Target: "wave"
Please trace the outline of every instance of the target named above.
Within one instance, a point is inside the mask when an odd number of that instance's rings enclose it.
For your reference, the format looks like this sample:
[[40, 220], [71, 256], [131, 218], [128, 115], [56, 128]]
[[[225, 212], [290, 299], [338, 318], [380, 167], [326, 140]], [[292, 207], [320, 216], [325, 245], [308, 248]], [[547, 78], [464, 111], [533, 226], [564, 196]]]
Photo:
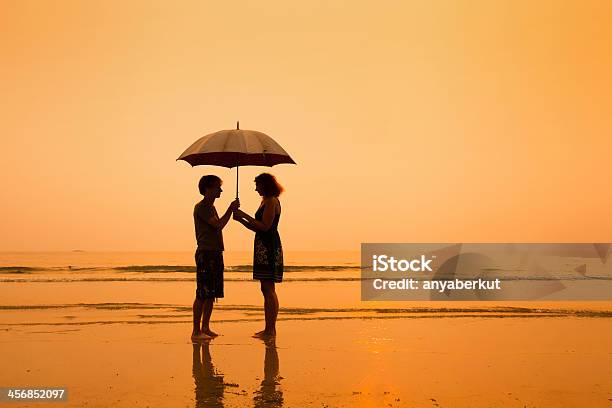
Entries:
[[[191, 265], [130, 265], [111, 268], [111, 269], [119, 271], [144, 272], [195, 272], [196, 270], [195, 266]], [[284, 272], [320, 271], [360, 270], [361, 266], [349, 265], [284, 265]], [[230, 272], [252, 272], [252, 265], [248, 264], [242, 265], [225, 266], [225, 271]]]
[[[147, 273], [182, 272], [190, 273], [196, 271], [195, 265], [141, 265], [111, 266], [81, 267], [68, 265], [61, 267], [34, 267], [8, 266], [0, 267], [0, 273], [26, 273], [48, 271], [102, 271], [135, 272]], [[357, 265], [284, 265], [285, 272], [330, 271], [355, 270], [359, 270], [362, 268]], [[230, 272], [252, 272], [252, 265], [248, 264], [242, 265], [225, 265], [225, 271]]]
[[[192, 265], [128, 265], [108, 267], [78, 267], [74, 266], [60, 267], [0, 266], [0, 283], [19, 283], [36, 282], [40, 283], [83, 282], [180, 282], [193, 281], [196, 267]], [[345, 265], [286, 265], [284, 268], [286, 275], [283, 280], [287, 282], [357, 282], [373, 280], [367, 273], [360, 274], [361, 266], [357, 265], [343, 264]], [[504, 270], [497, 268], [486, 268], [487, 274], [472, 277], [447, 275], [437, 276], [402, 276], [419, 280], [452, 280], [456, 278], [464, 280], [481, 278], [485, 280], [499, 279], [503, 281], [611, 281], [612, 277], [608, 274], [604, 275], [584, 275], [570, 271], [560, 271], [543, 276], [518, 274], [519, 270]], [[225, 281], [232, 282], [242, 282], [251, 281], [252, 266], [247, 264], [225, 266]], [[399, 279], [398, 275], [390, 275], [387, 279]], [[345, 275], [333, 274], [342, 271]]]
[[[479, 307], [469, 308], [463, 307], [431, 308], [423, 307], [401, 308], [316, 308], [285, 307], [279, 310], [279, 321], [337, 320], [354, 319], [362, 320], [383, 319], [481, 318], [586, 318], [612, 318], [612, 310], [601, 310], [538, 308], [501, 306], [499, 307]], [[126, 320], [125, 317], [112, 320], [76, 320], [57, 322], [36, 322], [0, 323], [1, 327], [28, 326], [72, 326], [122, 324], [190, 324], [192, 306], [171, 304], [125, 303], [78, 303], [76, 304], [20, 305], [9, 306], [0, 304], [0, 310], [25, 311], [40, 309], [94, 309], [124, 311], [128, 310], [149, 310], [151, 314], [138, 314], [132, 319]], [[223, 311], [242, 311], [246, 317], [235, 317], [215, 319], [215, 323], [237, 322], [254, 322], [263, 320], [263, 310], [262, 306], [240, 305], [217, 305], [216, 309]]]
[[[57, 278], [10, 278], [0, 279], [0, 283], [60, 283], [83, 282], [193, 282], [195, 277], [107, 277], [81, 277], [69, 278], [59, 277]], [[283, 282], [332, 282], [361, 281], [361, 278], [356, 277], [352, 278], [336, 277], [295, 278], [288, 277], [283, 279]], [[224, 282], [250, 282], [254, 280], [251, 277], [239, 278], [224, 277]]]
[[[520, 314], [590, 315], [612, 317], [612, 310], [598, 310], [555, 308], [547, 308], [512, 306], [470, 307], [421, 307], [407, 307], [395, 308], [387, 307], [381, 308], [373, 307], [369, 308], [363, 307], [332, 308], [326, 307], [281, 307], [278, 313], [291, 314], [337, 313], [359, 313], [368, 312], [384, 314], [411, 313], [429, 314], [442, 313], [491, 313]], [[21, 305], [0, 305], [0, 310], [24, 310], [47, 309], [61, 309], [80, 308], [110, 310], [131, 310], [152, 309], [157, 310], [162, 309], [171, 310], [177, 312], [182, 311], [190, 314], [192, 310], [192, 305], [186, 305], [167, 303], [114, 302], [105, 302], [101, 303], [79, 303], [57, 304]], [[241, 304], [232, 305], [216, 305], [214, 309], [229, 311], [263, 311], [263, 306]]]
[[21, 274], [30, 273], [34, 271], [39, 270], [38, 268], [19, 266], [4, 266], [0, 267], [0, 273], [9, 274], [7, 273], [14, 274]]
[[[98, 277], [51, 277], [47, 278], [43, 277], [37, 278], [0, 278], [0, 283], [65, 283], [88, 282], [193, 282], [196, 277], [159, 277], [137, 276], [100, 276]], [[585, 277], [581, 276], [577, 277], [499, 277], [500, 281], [554, 281], [558, 282], [585, 281], [612, 281], [612, 277], [608, 276]], [[317, 277], [284, 277], [282, 282], [353, 282], [372, 281], [374, 278], [348, 277], [336, 277], [332, 276], [326, 277], [319, 276]], [[251, 282], [254, 280], [250, 277], [229, 277], [224, 277], [224, 282]]]

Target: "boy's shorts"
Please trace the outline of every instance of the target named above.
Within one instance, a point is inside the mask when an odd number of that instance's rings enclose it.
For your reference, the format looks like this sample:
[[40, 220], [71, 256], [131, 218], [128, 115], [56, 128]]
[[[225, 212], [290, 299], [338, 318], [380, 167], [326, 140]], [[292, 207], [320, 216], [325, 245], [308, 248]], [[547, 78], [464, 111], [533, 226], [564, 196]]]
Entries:
[[195, 256], [196, 266], [196, 280], [197, 284], [196, 293], [196, 298], [201, 300], [205, 299], [222, 298], [224, 297], [223, 275], [224, 267], [222, 251], [200, 250], [196, 250]]

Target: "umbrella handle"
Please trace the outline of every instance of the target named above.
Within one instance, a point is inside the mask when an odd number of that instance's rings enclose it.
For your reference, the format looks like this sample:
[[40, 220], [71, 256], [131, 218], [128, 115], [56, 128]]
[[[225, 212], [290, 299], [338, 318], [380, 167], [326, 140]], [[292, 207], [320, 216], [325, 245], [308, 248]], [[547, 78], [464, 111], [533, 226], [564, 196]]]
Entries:
[[[236, 199], [238, 199], [239, 198], [238, 193], [238, 185], [239, 169], [239, 165], [237, 164], [236, 184]], [[237, 128], [235, 129], [239, 130], [239, 121], [237, 121]]]

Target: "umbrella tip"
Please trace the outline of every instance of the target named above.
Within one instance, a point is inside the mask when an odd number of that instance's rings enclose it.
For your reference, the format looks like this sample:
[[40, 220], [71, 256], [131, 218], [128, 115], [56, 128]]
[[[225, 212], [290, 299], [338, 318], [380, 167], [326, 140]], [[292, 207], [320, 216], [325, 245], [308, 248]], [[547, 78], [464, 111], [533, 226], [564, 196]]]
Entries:
[[237, 130], [241, 129], [239, 127], [239, 121], [237, 121]]

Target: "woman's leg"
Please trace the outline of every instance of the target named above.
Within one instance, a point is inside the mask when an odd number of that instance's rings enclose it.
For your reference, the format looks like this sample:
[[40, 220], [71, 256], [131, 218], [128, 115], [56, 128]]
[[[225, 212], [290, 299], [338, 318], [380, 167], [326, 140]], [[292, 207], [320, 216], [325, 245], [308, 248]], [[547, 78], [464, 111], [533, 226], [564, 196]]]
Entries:
[[275, 291], [275, 285], [274, 281], [270, 281], [266, 283], [269, 285], [268, 294], [268, 310], [266, 322], [266, 330], [270, 333], [276, 334], [276, 322], [279, 308], [279, 304], [276, 292]]
[[261, 280], [261, 290], [264, 297], [265, 326], [265, 329], [261, 332], [256, 333], [256, 335], [276, 335], [276, 322], [279, 308], [279, 304], [275, 289], [274, 281], [270, 280]]

